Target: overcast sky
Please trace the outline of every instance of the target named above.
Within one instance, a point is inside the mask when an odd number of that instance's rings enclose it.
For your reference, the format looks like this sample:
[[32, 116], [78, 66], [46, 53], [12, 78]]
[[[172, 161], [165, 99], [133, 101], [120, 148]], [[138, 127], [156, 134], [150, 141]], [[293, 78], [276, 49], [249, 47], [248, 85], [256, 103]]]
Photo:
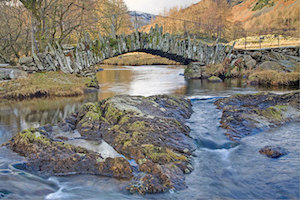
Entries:
[[199, 2], [201, 0], [124, 0], [126, 3], [130, 11], [140, 11], [153, 14], [158, 14], [164, 10], [164, 8], [171, 8], [175, 6], [183, 6], [185, 7], [191, 5], [191, 4]]

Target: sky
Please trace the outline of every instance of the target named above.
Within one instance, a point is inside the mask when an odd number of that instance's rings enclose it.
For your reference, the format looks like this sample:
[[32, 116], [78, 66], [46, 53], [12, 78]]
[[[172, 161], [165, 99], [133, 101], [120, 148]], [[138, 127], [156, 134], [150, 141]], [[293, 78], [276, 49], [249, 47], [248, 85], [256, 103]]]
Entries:
[[168, 8], [167, 9], [171, 8], [175, 6], [184, 6], [182, 7], [190, 6], [191, 4], [199, 2], [201, 0], [124, 0], [127, 5], [129, 10], [132, 11], [140, 11], [153, 14], [158, 14], [161, 12], [163, 12], [164, 8]]

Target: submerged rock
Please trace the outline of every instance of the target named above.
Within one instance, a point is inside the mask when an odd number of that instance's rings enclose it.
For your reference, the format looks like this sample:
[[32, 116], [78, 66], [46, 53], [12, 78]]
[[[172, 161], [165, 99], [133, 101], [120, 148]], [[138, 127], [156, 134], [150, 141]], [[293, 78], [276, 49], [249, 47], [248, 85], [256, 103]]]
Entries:
[[223, 110], [221, 121], [221, 127], [227, 129], [227, 133], [226, 133], [231, 140], [238, 140], [245, 136], [265, 130], [271, 127], [278, 126], [283, 124], [287, 122], [295, 121], [299, 121], [300, 117], [299, 98], [299, 91], [280, 95], [276, 94], [268, 93], [260, 93], [252, 95], [235, 95], [231, 97], [221, 99], [215, 102], [218, 108]]
[[[67, 175], [71, 173], [103, 175], [119, 178], [128, 178], [132, 176], [132, 169], [127, 160], [134, 160], [137, 167], [137, 172], [127, 188], [130, 192], [145, 193], [153, 193], [162, 192], [172, 189], [181, 189], [186, 187], [184, 174], [192, 172], [193, 169], [190, 158], [191, 154], [196, 148], [192, 138], [189, 135], [190, 129], [184, 123], [192, 114], [191, 104], [189, 100], [173, 96], [160, 95], [158, 96], [144, 97], [138, 96], [118, 96], [94, 103], [88, 103], [82, 106], [77, 113], [73, 113], [57, 126], [68, 135], [55, 134], [55, 129], [47, 129], [52, 131], [47, 133], [44, 127], [38, 130], [31, 130], [20, 133], [10, 141], [9, 146], [12, 150], [28, 158], [28, 168], [32, 171], [40, 171], [49, 174]], [[119, 154], [127, 158], [108, 158], [104, 159], [100, 152], [93, 152], [84, 148], [62, 143], [57, 141], [63, 141], [68, 144], [70, 137], [73, 145], [75, 137], [89, 141], [104, 141], [108, 144]]]
[[272, 146], [265, 146], [264, 148], [260, 149], [259, 153], [262, 154], [266, 155], [267, 157], [274, 158], [278, 158], [287, 154], [287, 152], [284, 148]]

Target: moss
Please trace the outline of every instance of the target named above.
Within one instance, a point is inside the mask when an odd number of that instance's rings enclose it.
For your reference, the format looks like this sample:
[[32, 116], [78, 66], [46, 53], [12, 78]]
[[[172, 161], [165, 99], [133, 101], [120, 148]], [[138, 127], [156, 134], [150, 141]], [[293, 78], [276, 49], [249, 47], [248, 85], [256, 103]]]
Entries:
[[110, 47], [115, 48], [119, 47], [118, 46], [118, 40], [116, 39], [110, 38], [109, 41]]
[[14, 144], [22, 146], [26, 151], [26, 153], [30, 153], [30, 151], [34, 151], [35, 152], [33, 145], [32, 147], [33, 144], [42, 146], [41, 148], [65, 149], [67, 149], [75, 152], [81, 154], [86, 154], [88, 151], [86, 149], [61, 142], [57, 142], [53, 141], [45, 136], [43, 131], [35, 129], [27, 129], [16, 135], [12, 141]]
[[267, 109], [267, 113], [268, 112], [270, 117], [277, 120], [281, 120], [282, 118], [282, 111], [286, 111], [287, 110], [287, 106], [279, 105], [275, 106], [272, 106]]
[[95, 121], [100, 119], [100, 116], [98, 112], [96, 112], [90, 111], [86, 113], [85, 117], [87, 117], [87, 118], [92, 120]]
[[15, 139], [20, 142], [26, 144], [24, 145], [28, 145], [30, 143], [37, 143], [45, 145], [47, 145], [47, 146], [51, 144], [50, 139], [46, 138], [43, 134], [39, 132], [34, 129], [28, 129], [21, 132], [21, 133], [17, 135]]
[[107, 105], [105, 109], [106, 113], [105, 111], [105, 117], [108, 122], [115, 123], [119, 122], [124, 114], [123, 112], [118, 109], [114, 106], [109, 104], [110, 103], [105, 104]]
[[142, 121], [138, 121], [134, 122], [134, 123], [130, 125], [130, 130], [137, 131], [143, 131], [147, 129], [146, 126], [146, 122]]
[[120, 130], [120, 126], [118, 125], [113, 126], [110, 130], [112, 131], [119, 132]]
[[270, 119], [278, 120], [278, 121], [282, 120], [283, 116], [282, 117], [282, 112], [287, 110], [287, 106], [281, 105], [277, 105], [275, 106], [271, 106], [268, 108], [264, 110], [255, 109], [256, 113], [258, 113], [258, 114]]
[[127, 116], [123, 116], [119, 122], [119, 124], [122, 124], [120, 125], [127, 123], [128, 122], [130, 118]]
[[183, 155], [175, 153], [170, 149], [168, 148], [166, 148], [155, 146], [152, 144], [146, 144], [142, 145], [142, 150], [146, 157], [150, 158], [153, 162], [160, 163], [168, 163], [174, 161], [179, 161], [177, 160], [183, 161], [187, 161], [187, 157], [186, 157]]
[[258, 1], [253, 8], [252, 11], [256, 11], [261, 9], [264, 8], [264, 7], [270, 5], [268, 6], [273, 6], [274, 5], [273, 1], [272, 3], [268, 3], [271, 1], [269, 0], [258, 0]]
[[87, 103], [85, 104], [80, 107], [80, 112], [90, 112], [88, 111], [96, 112], [100, 112], [100, 107], [98, 103]]
[[99, 84], [97, 78], [95, 77], [90, 79], [89, 79], [87, 83], [86, 84], [87, 87], [96, 88], [98, 89], [99, 88]]
[[128, 147], [132, 146], [132, 144], [131, 140], [126, 140], [123, 145], [125, 148]]
[[221, 82], [222, 81], [219, 77], [213, 76], [209, 78], [209, 81], [214, 82]]

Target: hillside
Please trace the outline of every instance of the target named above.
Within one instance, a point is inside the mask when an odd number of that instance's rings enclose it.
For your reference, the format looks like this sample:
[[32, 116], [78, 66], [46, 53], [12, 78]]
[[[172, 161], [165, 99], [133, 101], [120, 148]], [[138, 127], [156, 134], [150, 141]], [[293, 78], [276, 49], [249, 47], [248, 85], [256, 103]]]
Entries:
[[233, 7], [232, 10], [232, 19], [235, 23], [239, 21], [243, 23], [243, 28], [248, 31], [258, 31], [266, 29], [272, 30], [273, 29], [284, 29], [278, 32], [282, 33], [288, 30], [288, 33], [299, 37], [299, 29], [300, 25], [299, 20], [300, 12], [300, 0], [247, 0], [242, 3]]
[[185, 33], [194, 34], [198, 36], [211, 37], [220, 37], [229, 40], [240, 38], [246, 35], [273, 34], [290, 35], [295, 37], [299, 37], [299, 32], [300, 22], [299, 18], [300, 14], [300, 0], [228, 0], [203, 0], [198, 3], [194, 4], [187, 8], [183, 9], [174, 8], [170, 10], [162, 16], [157, 16], [155, 20], [150, 24], [143, 27], [143, 31], [149, 31], [150, 27], [156, 24], [163, 26], [166, 32], [182, 34]]

